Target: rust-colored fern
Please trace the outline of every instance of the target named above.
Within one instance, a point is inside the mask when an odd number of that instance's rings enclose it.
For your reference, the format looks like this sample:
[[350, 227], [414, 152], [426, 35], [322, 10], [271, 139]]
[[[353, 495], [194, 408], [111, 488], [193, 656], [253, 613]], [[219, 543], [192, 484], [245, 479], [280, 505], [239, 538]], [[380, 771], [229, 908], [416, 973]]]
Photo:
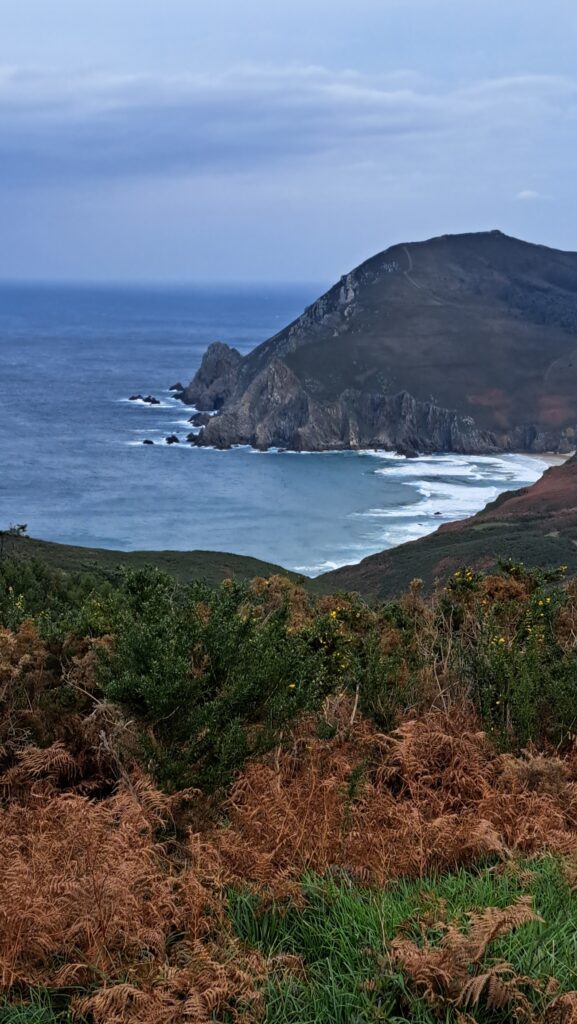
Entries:
[[504, 909], [488, 908], [481, 913], [469, 914], [469, 927], [465, 932], [446, 922], [436, 922], [436, 929], [443, 928], [444, 934], [440, 942], [434, 944], [426, 940], [420, 944], [405, 938], [396, 938], [391, 947], [393, 963], [405, 973], [418, 994], [438, 1008], [448, 1004], [466, 1010], [482, 1003], [489, 1009], [508, 1009], [513, 1018], [532, 1022], [537, 1020], [526, 994], [525, 989], [541, 987], [533, 979], [515, 974], [509, 963], [497, 961], [486, 964], [483, 962], [489, 946], [499, 937], [528, 923], [541, 920], [531, 909], [530, 901], [523, 897], [515, 904]]

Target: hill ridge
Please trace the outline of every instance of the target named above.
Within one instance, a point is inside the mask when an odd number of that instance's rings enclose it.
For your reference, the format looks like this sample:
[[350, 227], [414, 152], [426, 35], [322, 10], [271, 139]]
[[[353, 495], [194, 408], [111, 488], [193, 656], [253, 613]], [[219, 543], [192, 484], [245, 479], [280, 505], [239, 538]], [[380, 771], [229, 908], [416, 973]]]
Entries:
[[191, 442], [223, 448], [234, 444], [307, 450], [380, 448], [408, 453], [446, 451], [485, 453], [500, 451], [570, 451], [574, 446], [577, 424], [577, 254], [520, 240], [496, 230], [439, 236], [423, 241], [398, 243], [368, 258], [327, 290], [296, 319], [245, 356], [221, 343], [210, 346], [194, 379], [180, 393], [181, 400], [201, 411], [216, 411]]

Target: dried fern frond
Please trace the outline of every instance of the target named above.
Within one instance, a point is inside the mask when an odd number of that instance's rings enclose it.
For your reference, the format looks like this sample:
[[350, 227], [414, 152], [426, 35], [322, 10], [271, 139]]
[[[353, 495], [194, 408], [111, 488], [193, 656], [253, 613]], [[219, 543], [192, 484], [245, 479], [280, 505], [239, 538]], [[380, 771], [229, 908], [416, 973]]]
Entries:
[[547, 1009], [545, 1013], [544, 1024], [577, 1024], [577, 991], [571, 991], [560, 996], [553, 1001]]
[[427, 939], [420, 945], [406, 938], [397, 938], [391, 945], [392, 958], [397, 967], [405, 972], [416, 991], [433, 1006], [450, 1004], [466, 1010], [483, 1002], [488, 1009], [502, 1009], [508, 1007], [517, 1019], [531, 1021], [535, 1019], [531, 1005], [524, 990], [528, 988], [541, 988], [541, 984], [528, 977], [516, 975], [510, 964], [503, 962], [483, 964], [489, 946], [498, 938], [524, 925], [543, 920], [533, 911], [529, 897], [521, 897], [515, 904], [503, 909], [490, 907], [481, 912], [469, 914], [469, 928], [464, 931], [451, 924], [436, 921], [436, 927], [442, 927], [445, 933], [438, 943], [432, 944]]

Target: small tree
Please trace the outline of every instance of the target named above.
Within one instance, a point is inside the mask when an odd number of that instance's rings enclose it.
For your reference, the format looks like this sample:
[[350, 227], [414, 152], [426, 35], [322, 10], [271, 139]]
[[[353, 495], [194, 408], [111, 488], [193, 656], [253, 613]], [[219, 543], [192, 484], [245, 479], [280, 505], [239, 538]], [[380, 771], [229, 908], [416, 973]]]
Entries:
[[27, 524], [10, 524], [10, 526], [4, 530], [0, 530], [0, 561], [3, 558], [6, 538], [11, 537], [26, 537], [28, 528]]

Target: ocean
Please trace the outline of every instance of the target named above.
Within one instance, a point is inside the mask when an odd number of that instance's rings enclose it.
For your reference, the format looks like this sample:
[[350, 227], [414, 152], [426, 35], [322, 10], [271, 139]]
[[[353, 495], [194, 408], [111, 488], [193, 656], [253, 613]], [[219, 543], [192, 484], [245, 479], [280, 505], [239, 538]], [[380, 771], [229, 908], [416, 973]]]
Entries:
[[[445, 522], [471, 515], [503, 491], [535, 482], [547, 466], [538, 460], [513, 454], [501, 457], [429, 456], [410, 461], [387, 453], [258, 453], [244, 447], [224, 452], [163, 443], [173, 431], [184, 441], [191, 413], [168, 392], [171, 384], [190, 380], [208, 343], [218, 339], [236, 345], [243, 354], [292, 320], [324, 289], [320, 285], [264, 288], [0, 286], [0, 529], [12, 523], [26, 523], [32, 536], [64, 543], [120, 549], [222, 550], [261, 558], [310, 575], [362, 559], [366, 555], [424, 535]], [[131, 393], [158, 396], [158, 407], [127, 401]], [[155, 446], [143, 446], [145, 437], [155, 441]]]

